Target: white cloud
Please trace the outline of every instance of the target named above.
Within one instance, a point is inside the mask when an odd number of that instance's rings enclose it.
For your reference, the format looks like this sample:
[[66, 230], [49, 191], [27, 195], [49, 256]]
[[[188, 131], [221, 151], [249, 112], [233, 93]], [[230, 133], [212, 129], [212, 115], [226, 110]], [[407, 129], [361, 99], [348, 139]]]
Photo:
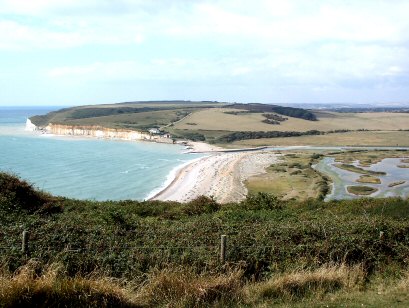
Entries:
[[[213, 84], [223, 88], [223, 84], [263, 85], [274, 87], [309, 87], [317, 92], [327, 92], [335, 86], [351, 87], [363, 85], [377, 86], [387, 84], [406, 86], [409, 67], [409, 20], [406, 15], [409, 10], [409, 0], [365, 0], [353, 1], [331, 0], [180, 0], [158, 1], [130, 0], [0, 0], [0, 53], [5, 50], [23, 51], [22, 55], [29, 55], [31, 51], [48, 52], [59, 59], [51, 64], [45, 59], [38, 64], [37, 71], [47, 70], [45, 77], [60, 81], [72, 80], [99, 81], [174, 81]], [[95, 52], [95, 59], [78, 47], [84, 46]], [[71, 57], [70, 62], [63, 61], [74, 50], [76, 58]]]

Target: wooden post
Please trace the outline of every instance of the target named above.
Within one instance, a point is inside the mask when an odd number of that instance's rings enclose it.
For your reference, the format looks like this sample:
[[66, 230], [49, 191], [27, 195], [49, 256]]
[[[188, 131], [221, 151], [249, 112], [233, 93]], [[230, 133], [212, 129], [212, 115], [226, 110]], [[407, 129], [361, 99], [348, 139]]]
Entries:
[[226, 259], [226, 254], [227, 240], [227, 236], [225, 235], [221, 235], [221, 239], [220, 254], [220, 259], [221, 263], [225, 263]]
[[22, 253], [28, 254], [29, 248], [28, 242], [29, 240], [29, 232], [25, 230], [24, 232], [23, 230], [22, 237]]

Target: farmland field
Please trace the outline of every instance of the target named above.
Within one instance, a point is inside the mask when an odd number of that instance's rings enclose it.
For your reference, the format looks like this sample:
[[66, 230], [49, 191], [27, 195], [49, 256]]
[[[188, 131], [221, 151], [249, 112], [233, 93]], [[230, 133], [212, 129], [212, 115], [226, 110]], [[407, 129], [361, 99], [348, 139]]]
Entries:
[[[194, 129], [199, 130], [249, 131], [305, 131], [312, 130], [327, 131], [343, 129], [356, 130], [362, 129], [373, 130], [390, 130], [409, 129], [409, 113], [387, 113], [383, 112], [375, 113], [341, 113], [325, 111], [313, 111], [319, 121], [311, 121], [290, 117], [279, 125], [273, 125], [261, 122], [264, 118], [261, 113], [243, 113], [238, 109], [216, 108], [204, 109], [193, 113], [188, 117], [175, 125], [175, 129], [193, 129], [188, 123], [195, 123]], [[225, 113], [227, 112], [237, 112], [237, 114]]]
[[248, 140], [243, 140], [224, 145], [225, 146], [231, 148], [262, 146], [270, 145], [273, 146], [304, 146], [308, 145], [315, 146], [409, 146], [409, 132], [405, 131], [360, 131], [356, 132], [336, 133], [330, 134], [293, 137], [279, 138], [267, 138]]

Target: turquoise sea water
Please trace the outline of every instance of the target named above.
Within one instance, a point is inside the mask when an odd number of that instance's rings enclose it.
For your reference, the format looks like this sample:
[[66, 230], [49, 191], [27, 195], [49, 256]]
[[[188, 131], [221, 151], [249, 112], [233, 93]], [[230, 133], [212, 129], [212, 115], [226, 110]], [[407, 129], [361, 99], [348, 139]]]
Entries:
[[54, 108], [48, 107], [28, 108], [0, 107], [0, 170], [12, 172], [29, 181], [39, 188], [53, 194], [81, 199], [110, 200], [132, 199], [139, 200], [146, 199], [152, 192], [160, 190], [166, 181], [170, 181], [175, 170], [178, 166], [198, 157], [197, 155], [182, 154], [183, 148], [177, 145], [159, 144], [147, 142], [131, 142], [115, 140], [103, 140], [84, 138], [51, 136], [38, 134], [24, 130], [27, 117], [38, 114], [43, 114], [62, 107]]

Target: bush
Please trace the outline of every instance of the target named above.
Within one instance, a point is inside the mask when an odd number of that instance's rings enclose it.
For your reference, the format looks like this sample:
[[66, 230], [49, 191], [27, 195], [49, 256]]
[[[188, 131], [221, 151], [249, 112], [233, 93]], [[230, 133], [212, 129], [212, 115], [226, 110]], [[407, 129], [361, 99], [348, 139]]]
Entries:
[[199, 215], [205, 213], [210, 213], [215, 212], [220, 209], [220, 204], [217, 203], [213, 197], [201, 196], [200, 196], [195, 199], [187, 203], [184, 207], [183, 212], [189, 215]]
[[29, 183], [20, 179], [16, 176], [0, 172], [0, 208], [7, 210], [16, 211], [25, 210], [31, 212], [37, 211], [49, 213], [62, 210], [55, 202], [56, 199], [48, 194], [37, 190]]
[[281, 209], [282, 207], [280, 199], [276, 196], [272, 194], [263, 192], [259, 192], [256, 194], [248, 194], [246, 198], [243, 202], [244, 207], [247, 209], [253, 210], [270, 209]]

